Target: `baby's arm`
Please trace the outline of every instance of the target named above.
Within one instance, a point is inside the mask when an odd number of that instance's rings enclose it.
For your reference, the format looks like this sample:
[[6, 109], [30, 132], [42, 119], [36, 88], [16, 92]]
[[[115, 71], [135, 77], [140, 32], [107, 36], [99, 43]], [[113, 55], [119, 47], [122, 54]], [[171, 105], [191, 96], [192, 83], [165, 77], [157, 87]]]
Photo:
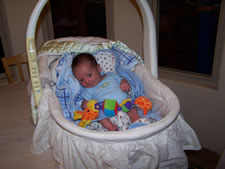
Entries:
[[116, 81], [120, 84], [120, 88], [122, 92], [129, 92], [131, 88], [127, 80], [117, 74], [114, 74]]
[[120, 87], [123, 92], [129, 92], [130, 90], [130, 86], [126, 79], [122, 79], [120, 83]]

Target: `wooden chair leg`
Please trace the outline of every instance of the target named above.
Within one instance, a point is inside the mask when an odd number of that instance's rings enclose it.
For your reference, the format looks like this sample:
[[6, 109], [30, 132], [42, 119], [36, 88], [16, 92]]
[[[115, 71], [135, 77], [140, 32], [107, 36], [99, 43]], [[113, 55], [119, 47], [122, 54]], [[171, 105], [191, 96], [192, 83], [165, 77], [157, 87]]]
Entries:
[[12, 77], [7, 63], [6, 58], [2, 58], [2, 61], [5, 72], [7, 76], [8, 81], [10, 84], [14, 83], [13, 77]]

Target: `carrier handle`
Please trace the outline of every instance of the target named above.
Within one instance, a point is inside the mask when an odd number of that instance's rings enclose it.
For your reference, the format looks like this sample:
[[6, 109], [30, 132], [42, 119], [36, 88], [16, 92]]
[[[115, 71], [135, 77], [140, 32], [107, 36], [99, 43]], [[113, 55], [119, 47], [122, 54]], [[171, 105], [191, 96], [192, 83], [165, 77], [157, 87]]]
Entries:
[[136, 0], [136, 1], [138, 4], [141, 11], [143, 22], [143, 28], [144, 26], [143, 33], [144, 31], [143, 36], [144, 54], [144, 62], [148, 69], [150, 68], [151, 72], [155, 78], [158, 78], [158, 71], [157, 52], [157, 48], [156, 43], [157, 45], [156, 36], [156, 30], [155, 23], [152, 11], [147, 1], [148, 0]]
[[41, 91], [42, 93], [40, 78], [38, 64], [36, 47], [35, 40], [35, 35], [37, 22], [41, 12], [48, 0], [39, 0], [34, 9], [31, 15], [28, 25], [26, 36], [26, 48], [28, 60], [29, 69], [32, 86], [34, 96], [35, 106], [38, 107], [40, 98], [41, 96]]
[[[29, 70], [32, 84], [32, 88], [33, 90], [35, 103], [36, 107], [38, 107], [41, 94], [42, 91], [41, 86], [39, 72], [37, 57], [36, 45], [35, 42], [35, 34], [37, 22], [41, 12], [44, 7], [48, 1], [49, 0], [39, 0], [34, 9], [31, 15], [28, 25], [26, 37], [26, 47], [29, 66]], [[140, 8], [143, 20], [144, 30], [143, 38], [144, 40], [144, 60], [145, 64], [151, 71], [154, 77], [158, 78], [158, 66], [157, 59], [156, 38], [156, 34], [154, 18], [151, 10], [147, 1], [145, 0], [136, 0]]]

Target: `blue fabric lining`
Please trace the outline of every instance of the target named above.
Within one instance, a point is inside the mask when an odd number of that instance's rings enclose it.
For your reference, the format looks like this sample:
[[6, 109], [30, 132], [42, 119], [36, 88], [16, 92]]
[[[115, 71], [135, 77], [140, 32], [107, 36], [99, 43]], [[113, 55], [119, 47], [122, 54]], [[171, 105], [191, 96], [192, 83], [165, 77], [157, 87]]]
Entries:
[[[55, 93], [58, 98], [61, 105], [64, 116], [67, 119], [73, 121], [74, 111], [77, 110], [81, 110], [81, 105], [83, 98], [81, 97], [82, 87], [73, 75], [71, 66], [73, 57], [74, 57], [79, 53], [72, 52], [71, 53], [67, 53], [62, 56], [56, 68], [56, 74], [57, 78], [56, 85], [56, 89]], [[116, 60], [116, 65], [115, 67], [116, 73], [127, 80], [131, 86], [132, 90], [131, 94], [131, 98], [134, 99], [139, 96], [144, 96], [145, 94], [143, 85], [141, 81], [134, 72], [130, 71], [138, 63], [136, 56], [130, 53], [124, 51], [114, 46], [113, 45], [111, 49], [105, 49], [92, 53], [94, 56], [98, 54], [98, 52], [110, 52], [115, 56]]]

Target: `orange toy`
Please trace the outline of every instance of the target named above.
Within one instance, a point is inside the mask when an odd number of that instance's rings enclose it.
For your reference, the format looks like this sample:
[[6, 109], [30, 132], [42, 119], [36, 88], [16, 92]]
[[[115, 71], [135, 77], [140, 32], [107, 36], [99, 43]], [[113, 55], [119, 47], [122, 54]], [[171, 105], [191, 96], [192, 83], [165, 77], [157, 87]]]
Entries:
[[141, 97], [136, 98], [134, 102], [138, 107], [139, 108], [143, 110], [145, 116], [146, 114], [147, 116], [147, 112], [152, 109], [152, 102], [147, 98], [143, 96], [139, 96]]
[[97, 102], [94, 100], [90, 100], [88, 103], [87, 108], [83, 111], [75, 111], [74, 114], [74, 120], [76, 120], [81, 119], [80, 124], [79, 122], [78, 126], [83, 127], [84, 127], [89, 124], [90, 124], [92, 120], [97, 119], [99, 114], [99, 111], [94, 108], [94, 104]]

